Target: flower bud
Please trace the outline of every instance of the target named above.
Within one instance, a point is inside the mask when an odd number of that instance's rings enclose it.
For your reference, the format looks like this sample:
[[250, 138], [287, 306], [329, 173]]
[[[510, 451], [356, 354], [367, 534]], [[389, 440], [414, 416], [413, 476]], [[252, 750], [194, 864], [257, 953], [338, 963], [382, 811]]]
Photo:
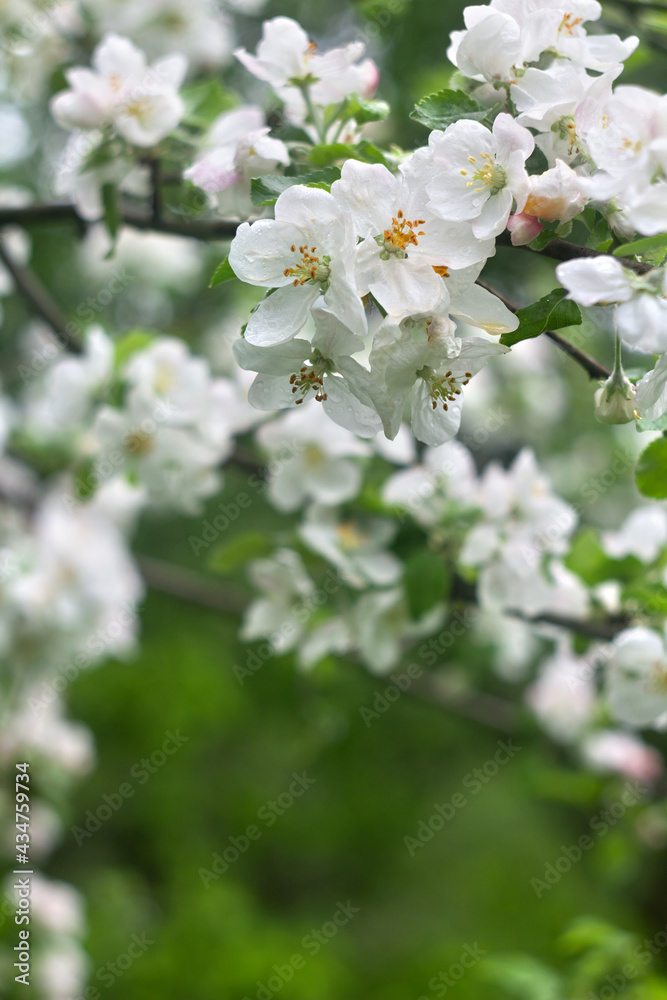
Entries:
[[516, 213], [509, 218], [507, 228], [511, 234], [511, 241], [513, 246], [521, 246], [530, 243], [542, 230], [543, 226], [536, 217], [525, 212]]
[[617, 424], [628, 423], [636, 418], [634, 399], [635, 393], [635, 387], [624, 374], [619, 375], [615, 373], [595, 392], [594, 398], [595, 404], [594, 416], [600, 422], [606, 424]]

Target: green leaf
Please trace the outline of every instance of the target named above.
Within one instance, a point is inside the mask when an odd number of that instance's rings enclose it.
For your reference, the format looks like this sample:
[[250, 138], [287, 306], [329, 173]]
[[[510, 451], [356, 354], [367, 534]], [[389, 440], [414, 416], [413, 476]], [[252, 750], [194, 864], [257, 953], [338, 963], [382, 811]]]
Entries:
[[462, 91], [446, 89], [425, 97], [417, 103], [410, 114], [411, 118], [430, 129], [445, 129], [451, 124], [462, 119], [466, 119], [480, 122], [487, 117], [488, 109], [484, 108], [474, 99]]
[[335, 121], [346, 121], [353, 117], [359, 125], [386, 119], [390, 111], [390, 107], [386, 102], [379, 100], [366, 100], [359, 98], [357, 94], [349, 96], [344, 102], [342, 106], [334, 107], [334, 113], [329, 124]]
[[500, 339], [501, 344], [510, 347], [526, 339], [534, 338], [547, 330], [555, 330], [570, 326], [581, 324], [582, 319], [579, 307], [572, 301], [565, 299], [566, 291], [562, 289], [556, 289], [535, 303], [531, 305], [518, 310], [517, 315], [520, 321], [517, 330], [502, 335]]
[[218, 266], [212, 276], [209, 286], [211, 288], [228, 281], [236, 277], [235, 273], [230, 265], [228, 257], [226, 257]]
[[112, 246], [106, 256], [109, 257], [114, 252], [116, 239], [121, 220], [118, 189], [114, 184], [107, 183], [102, 186], [101, 192], [104, 222], [108, 232], [113, 241]]
[[450, 579], [443, 557], [427, 550], [421, 550], [410, 557], [405, 567], [404, 582], [410, 613], [414, 619], [419, 619], [435, 605], [445, 599], [449, 591]]
[[636, 428], [638, 432], [651, 431], [667, 431], [667, 412], [653, 421], [643, 418], [639, 418], [636, 422]]
[[613, 250], [613, 255], [623, 257], [642, 256], [659, 254], [661, 261], [667, 252], [667, 234], [658, 234], [658, 235], [623, 244]]
[[324, 167], [338, 160], [353, 159], [369, 163], [386, 163], [386, 158], [379, 148], [365, 139], [354, 145], [344, 143], [322, 144], [316, 145], [310, 150], [309, 158], [313, 166]]
[[181, 90], [180, 94], [184, 101], [186, 110], [183, 123], [194, 127], [208, 128], [219, 115], [233, 108], [238, 102], [234, 94], [224, 88], [217, 79], [210, 79], [203, 82], [193, 84]]
[[310, 172], [299, 176], [269, 175], [259, 178], [253, 178], [251, 182], [251, 198], [254, 205], [262, 206], [275, 204], [278, 197], [291, 186], [302, 185], [320, 187], [328, 191], [332, 183], [340, 177], [340, 170], [336, 167], [329, 166], [321, 170]]
[[649, 445], [640, 456], [635, 473], [637, 487], [643, 495], [656, 499], [667, 499], [667, 437], [662, 437]]
[[265, 556], [270, 553], [272, 546], [268, 536], [258, 531], [249, 531], [235, 538], [226, 544], [214, 547], [207, 561], [208, 568], [220, 574], [227, 574], [241, 566], [249, 560]]
[[134, 329], [126, 333], [115, 342], [114, 349], [114, 363], [117, 371], [121, 369], [132, 355], [146, 348], [154, 341], [156, 334], [150, 331], [141, 329]]
[[560, 977], [553, 971], [536, 959], [524, 954], [503, 954], [486, 958], [480, 967], [480, 974], [483, 979], [496, 984], [506, 993], [521, 1000], [562, 1000], [565, 994]]

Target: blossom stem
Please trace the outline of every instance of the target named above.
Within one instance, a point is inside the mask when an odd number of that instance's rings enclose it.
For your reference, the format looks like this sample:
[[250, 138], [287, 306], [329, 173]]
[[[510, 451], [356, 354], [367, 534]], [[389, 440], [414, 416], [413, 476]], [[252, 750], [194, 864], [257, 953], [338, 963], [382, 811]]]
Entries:
[[45, 288], [32, 271], [17, 264], [7, 249], [2, 234], [0, 234], [0, 261], [12, 278], [17, 290], [26, 302], [28, 302], [36, 313], [43, 318], [52, 329], [63, 347], [72, 352], [77, 353], [81, 352], [81, 345], [78, 339], [69, 332], [68, 325], [65, 318]]
[[323, 125], [316, 112], [310, 93], [310, 88], [308, 83], [302, 82], [299, 87], [305, 101], [309, 116], [317, 134], [319, 142], [323, 144], [326, 142]]
[[[569, 355], [576, 363], [580, 365], [592, 380], [605, 380], [611, 376], [610, 370], [593, 358], [578, 348], [556, 332], [546, 330], [543, 334], [550, 339], [565, 353]], [[478, 280], [477, 284], [484, 288], [501, 300], [510, 311], [516, 313], [520, 307], [502, 293], [490, 286], [484, 281]]]

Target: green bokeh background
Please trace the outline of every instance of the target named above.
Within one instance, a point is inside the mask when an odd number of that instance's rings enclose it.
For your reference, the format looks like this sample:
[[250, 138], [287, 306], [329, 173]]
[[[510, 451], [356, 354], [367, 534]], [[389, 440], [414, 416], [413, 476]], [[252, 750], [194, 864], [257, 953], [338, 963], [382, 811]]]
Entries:
[[[411, 856], [403, 839], [462, 787], [466, 775], [492, 758], [506, 732], [406, 695], [367, 727], [360, 712], [386, 684], [354, 664], [331, 660], [304, 676], [289, 656], [269, 661], [241, 685], [233, 667], [245, 664], [250, 650], [237, 639], [238, 617], [150, 591], [142, 611], [142, 652], [130, 663], [109, 663], [76, 679], [67, 692], [70, 715], [90, 725], [97, 743], [98, 767], [79, 785], [64, 815], [68, 832], [46, 868], [50, 876], [72, 882], [87, 898], [92, 982], [108, 1000], [238, 1000], [249, 997], [297, 952], [306, 955], [305, 965], [275, 994], [286, 1000], [402, 1000], [435, 995], [428, 981], [457, 961], [467, 944], [490, 955], [522, 951], [557, 965], [563, 960], [556, 940], [572, 920], [587, 913], [649, 936], [667, 923], [667, 906], [660, 883], [661, 853], [640, 847], [629, 816], [538, 900], [530, 883], [589, 827], [590, 818], [619, 794], [621, 783], [587, 776], [519, 710], [519, 729], [512, 737], [522, 750], [428, 844]], [[264, 13], [296, 16], [315, 37], [350, 40], [360, 25], [383, 69], [379, 95], [392, 103], [391, 135], [407, 146], [425, 141], [426, 132], [406, 117], [416, 98], [447, 84], [451, 70], [445, 60], [448, 32], [461, 24], [462, 3], [398, 0], [384, 3], [271, 3]], [[580, 466], [602, 469], [632, 430], [613, 431], [591, 424], [591, 387], [583, 374], [554, 353], [554, 366], [567, 381], [570, 402], [561, 424], [536, 429], [526, 425], [521, 399], [510, 385], [505, 400], [513, 418], [477, 457], [506, 456], [527, 440], [548, 461], [575, 451]], [[69, 229], [35, 230], [34, 266], [69, 310], [81, 299]], [[205, 572], [206, 555], [195, 557], [188, 540], [205, 518], [143, 523], [135, 549]], [[527, 271], [527, 258], [502, 250], [489, 267], [490, 276], [522, 302], [553, 288], [553, 266], [543, 262]], [[229, 303], [230, 289], [206, 292], [205, 274], [195, 299], [177, 296], [171, 330], [194, 343]], [[259, 496], [225, 534], [224, 542], [252, 529], [265, 534], [279, 524], [289, 542], [293, 520], [281, 518]], [[135, 793], [80, 847], [70, 830], [129, 779]], [[515, 698], [514, 690], [489, 676], [487, 651], [463, 641], [448, 657], [496, 693]], [[200, 873], [252, 823], [263, 833], [224, 874], [205, 885]], [[288, 789], [295, 771], [316, 781], [270, 828], [257, 819], [258, 809]], [[307, 954], [302, 938], [332, 919], [341, 900], [359, 910], [316, 955]], [[665, 88], [664, 58], [644, 50], [630, 61], [627, 80]], [[167, 732], [179, 731], [187, 740], [142, 786], [131, 769], [160, 748]], [[461, 1000], [509, 996], [483, 979], [482, 963], [449, 991]], [[103, 968], [126, 951], [134, 933], [154, 943], [108, 988]], [[610, 338], [586, 329], [572, 335], [603, 361], [611, 358]], [[247, 472], [231, 470], [211, 510], [247, 489]], [[24, 306], [12, 299], [3, 351], [11, 359], [11, 330], [24, 318]], [[241, 41], [254, 48], [259, 22], [247, 21]], [[615, 487], [620, 497], [632, 497], [629, 472]], [[575, 498], [579, 483], [558, 483]], [[209, 274], [221, 254], [211, 249]], [[239, 569], [234, 582], [242, 591], [245, 579]], [[603, 503], [592, 519], [607, 517]], [[613, 23], [620, 9], [608, 6]]]

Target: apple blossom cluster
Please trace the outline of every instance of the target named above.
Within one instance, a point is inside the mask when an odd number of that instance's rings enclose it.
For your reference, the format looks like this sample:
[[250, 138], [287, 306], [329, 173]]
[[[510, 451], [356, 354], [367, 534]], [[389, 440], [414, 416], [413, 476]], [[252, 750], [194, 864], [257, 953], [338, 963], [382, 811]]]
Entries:
[[[258, 596], [248, 608], [241, 633], [244, 639], [259, 642], [262, 658], [294, 651], [301, 666], [310, 670], [329, 655], [357, 659], [375, 674], [387, 675], [411, 656], [446, 676], [453, 666], [447, 660], [456, 638], [466, 634], [475, 643], [491, 647], [496, 670], [505, 681], [526, 684], [526, 702], [550, 737], [570, 745], [587, 767], [633, 775], [649, 784], [661, 771], [660, 756], [627, 728], [662, 727], [667, 718], [664, 684], [667, 668], [664, 635], [646, 626], [623, 628], [612, 642], [592, 641], [584, 654], [576, 651], [562, 624], [590, 621], [601, 610], [620, 617], [626, 607], [621, 584], [615, 577], [624, 558], [635, 557], [667, 586], [667, 574], [661, 564], [667, 541], [667, 510], [657, 504], [636, 509], [619, 531], [602, 533], [599, 543], [609, 562], [608, 581], [593, 588], [568, 565], [578, 521], [577, 510], [554, 492], [531, 451], [523, 449], [507, 470], [493, 462], [478, 474], [471, 452], [457, 441], [426, 449], [420, 461], [398, 459], [405, 466], [389, 475], [381, 488], [382, 510], [366, 511], [359, 504], [364, 465], [371, 461], [372, 449], [342, 428], [323, 436], [324, 410], [308, 402], [308, 421], [291, 413], [260, 428], [257, 440], [269, 456], [286, 455], [269, 479], [268, 499], [281, 511], [304, 510], [291, 548], [284, 544], [271, 555], [251, 562], [248, 573]], [[408, 580], [411, 566], [397, 557], [393, 547], [399, 527], [407, 518], [424, 531], [424, 549], [456, 575], [418, 612], [412, 607]], [[460, 611], [460, 600], [475, 600], [475, 610]]]
[[[652, 235], [667, 229], [660, 207], [667, 186], [661, 160], [662, 98], [634, 87], [612, 87], [639, 39], [587, 33], [585, 26], [602, 14], [596, 0], [566, 5], [558, 0], [495, 0], [488, 6], [465, 9], [466, 31], [453, 32], [449, 58], [467, 80], [466, 90], [432, 95], [431, 119], [448, 114], [451, 124], [431, 131], [427, 145], [409, 153], [381, 153], [365, 163], [359, 129], [346, 110], [353, 100], [362, 113], [378, 79], [357, 45], [320, 54], [297, 23], [285, 17], [266, 22], [256, 54], [235, 53], [250, 73], [269, 84], [284, 107], [287, 120], [330, 158], [329, 177], [304, 174], [300, 147], [270, 136], [259, 108], [249, 106], [223, 115], [210, 131], [205, 152], [184, 175], [208, 194], [227, 218], [247, 218], [272, 200], [253, 200], [252, 185], [290, 164], [283, 186], [277, 185], [273, 216], [239, 225], [226, 265], [240, 280], [267, 291], [246, 324], [237, 352], [238, 363], [257, 374], [250, 401], [262, 409], [300, 405], [310, 394], [341, 425], [369, 437], [380, 424], [388, 438], [396, 433], [408, 403], [413, 434], [435, 447], [457, 435], [465, 385], [485, 363], [508, 349], [490, 338], [514, 332], [520, 323], [502, 302], [477, 281], [504, 230], [515, 246], [568, 233], [575, 219], [598, 229], [595, 246], [609, 246], [615, 233]], [[604, 253], [596, 258], [564, 262], [555, 272], [571, 298], [582, 305], [618, 302], [617, 330], [624, 344], [640, 351], [664, 353], [665, 281], [662, 268], [638, 275]], [[607, 422], [633, 420], [636, 413], [654, 420], [667, 410], [661, 367], [637, 389], [617, 380], [596, 397], [596, 415]], [[317, 332], [302, 334], [312, 317]]]

